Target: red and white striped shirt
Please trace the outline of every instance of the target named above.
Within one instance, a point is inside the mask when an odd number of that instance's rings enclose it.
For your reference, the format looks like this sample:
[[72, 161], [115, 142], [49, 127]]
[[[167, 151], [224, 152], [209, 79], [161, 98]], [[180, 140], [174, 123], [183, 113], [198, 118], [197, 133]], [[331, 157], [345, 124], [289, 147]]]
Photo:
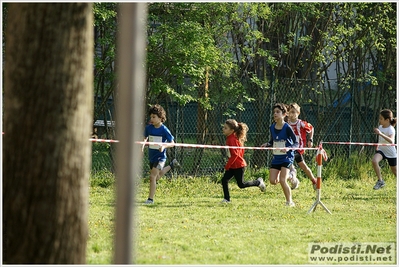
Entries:
[[[304, 147], [306, 147], [306, 137], [307, 133], [311, 133], [313, 130], [313, 126], [309, 123], [305, 121], [299, 119], [295, 122], [292, 122], [288, 121], [289, 124], [293, 130], [297, 138], [298, 144], [299, 142], [299, 148]], [[297, 149], [298, 153], [303, 154], [304, 152], [304, 150], [298, 150]]]

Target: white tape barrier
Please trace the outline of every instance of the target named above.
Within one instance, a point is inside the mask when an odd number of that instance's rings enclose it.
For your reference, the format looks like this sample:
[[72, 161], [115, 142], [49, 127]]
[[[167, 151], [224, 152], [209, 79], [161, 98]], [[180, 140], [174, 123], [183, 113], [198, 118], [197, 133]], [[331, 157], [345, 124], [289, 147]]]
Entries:
[[[202, 148], [223, 148], [244, 149], [265, 150], [273, 150], [277, 149], [278, 150], [282, 150], [282, 148], [262, 147], [243, 147], [237, 146], [207, 145], [194, 144], [176, 143], [170, 143], [150, 142], [138, 141], [135, 143], [143, 145], [155, 145], [169, 147], [178, 146], [176, 147], [181, 147]], [[318, 150], [318, 148], [286, 148], [284, 149], [291, 150]]]

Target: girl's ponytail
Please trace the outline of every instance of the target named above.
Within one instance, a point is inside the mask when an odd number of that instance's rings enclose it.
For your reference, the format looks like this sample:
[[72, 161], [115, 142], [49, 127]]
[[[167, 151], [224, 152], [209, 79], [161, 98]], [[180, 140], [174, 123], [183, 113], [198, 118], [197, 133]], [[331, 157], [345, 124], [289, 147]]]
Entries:
[[237, 124], [239, 125], [238, 126], [236, 131], [236, 135], [241, 145], [245, 145], [244, 144], [247, 140], [247, 133], [249, 129], [247, 125], [247, 124], [241, 122]]
[[244, 144], [247, 140], [247, 133], [249, 129], [247, 125], [247, 124], [240, 122], [239, 124], [236, 120], [232, 119], [229, 119], [225, 121], [226, 124], [230, 126], [231, 129], [233, 129], [241, 145], [245, 145]]

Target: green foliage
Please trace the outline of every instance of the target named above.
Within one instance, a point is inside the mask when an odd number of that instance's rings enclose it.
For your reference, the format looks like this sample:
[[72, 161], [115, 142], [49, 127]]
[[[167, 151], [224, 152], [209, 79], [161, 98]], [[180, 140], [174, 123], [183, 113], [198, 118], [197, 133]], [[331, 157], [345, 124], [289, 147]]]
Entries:
[[94, 142], [92, 145], [92, 171], [93, 173], [106, 171], [104, 172], [110, 172], [113, 168], [113, 163], [110, 159], [111, 151], [111, 145], [108, 143], [98, 143]]
[[95, 52], [94, 57], [94, 92], [95, 100], [99, 99], [101, 102], [95, 101], [94, 118], [95, 120], [101, 118], [108, 117], [110, 108], [107, 104], [107, 100], [113, 95], [115, 86], [116, 77], [115, 68], [114, 68], [116, 53], [117, 19], [117, 11], [118, 3], [93, 3], [95, 41], [94, 39], [95, 46], [94, 49]]
[[[395, 105], [396, 65], [396, 3], [297, 3], [217, 2], [213, 3], [177, 2], [169, 3], [156, 2], [148, 4], [147, 51], [147, 82], [146, 103], [163, 103], [176, 102], [182, 105], [197, 101], [203, 110], [212, 110], [214, 106], [221, 105], [241, 111], [247, 101], [259, 101], [258, 113], [269, 102], [279, 99], [287, 99], [287, 95], [294, 101], [310, 102], [319, 107], [327, 107], [347, 92], [351, 92], [359, 107], [365, 106], [373, 110]], [[117, 3], [94, 3], [96, 38], [95, 77], [95, 94], [104, 100], [112, 96], [115, 88], [115, 46], [117, 27]], [[96, 104], [95, 117], [104, 116], [109, 108], [104, 101]], [[334, 69], [337, 79], [332, 81], [330, 72]]]
[[[357, 155], [354, 153], [347, 157], [342, 156], [334, 157], [326, 162], [323, 162], [322, 174], [323, 180], [334, 179], [340, 179], [346, 181], [350, 180], [351, 181], [355, 180], [360, 181], [368, 180], [370, 176], [371, 177], [375, 176], [374, 170], [373, 170], [371, 162], [371, 157], [361, 154]], [[381, 168], [381, 172], [383, 177], [390, 176], [391, 172], [386, 162], [382, 161], [380, 164]]]
[[116, 9], [117, 5], [116, 3], [94, 3], [93, 5], [94, 19], [94, 24], [95, 26], [99, 26], [103, 23], [108, 21], [109, 20], [114, 20], [117, 15]]
[[115, 184], [115, 175], [109, 171], [105, 170], [102, 171], [100, 171], [93, 173], [92, 174], [90, 178], [90, 186], [92, 187], [96, 187], [98, 186], [103, 188], [107, 188]]
[[[335, 19], [337, 24], [329, 29], [329, 35], [324, 43], [329, 50], [332, 51], [332, 60], [338, 59], [347, 62], [355, 62], [355, 60], [365, 61], [367, 59], [363, 57], [353, 58], [361, 54], [372, 54], [379, 57], [379, 63], [385, 65], [386, 61], [396, 60], [390, 56], [392, 56], [390, 48], [396, 47], [396, 38], [392, 39], [394, 32], [396, 32], [396, 15], [394, 16], [396, 4], [386, 3], [377, 4], [377, 3], [345, 3], [340, 5]], [[368, 73], [357, 73], [356, 76], [366, 80]], [[351, 76], [351, 70], [352, 66], [349, 65], [347, 76]], [[390, 76], [391, 70], [385, 69], [385, 72]], [[374, 71], [378, 70], [379, 66], [374, 66]], [[379, 83], [375, 80], [375, 84]]]
[[[148, 34], [148, 53], [147, 58], [148, 74], [150, 82], [150, 88], [148, 88], [148, 95], [149, 99], [157, 99], [157, 102], [166, 97], [170, 97], [174, 100], [184, 104], [190, 101], [196, 101], [198, 95], [197, 91], [199, 87], [204, 86], [206, 78], [211, 82], [214, 78], [212, 71], [216, 69], [226, 72], [226, 67], [231, 68], [232, 64], [224, 64], [220, 51], [216, 45], [212, 36], [214, 33], [211, 28], [211, 24], [205, 21], [202, 12], [203, 6], [194, 4], [190, 5], [178, 3], [168, 4], [155, 3], [149, 7], [150, 12], [149, 21], [150, 19]], [[174, 16], [179, 12], [184, 13], [184, 16]], [[168, 10], [164, 13], [160, 10]]]

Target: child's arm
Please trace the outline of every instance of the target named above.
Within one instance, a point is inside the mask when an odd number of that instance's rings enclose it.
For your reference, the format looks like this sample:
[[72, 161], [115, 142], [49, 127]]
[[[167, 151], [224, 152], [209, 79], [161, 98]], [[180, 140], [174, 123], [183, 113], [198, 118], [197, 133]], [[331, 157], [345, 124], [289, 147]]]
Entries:
[[[225, 166], [225, 170], [229, 170], [230, 168], [237, 159], [238, 157], [238, 149], [230, 148], [228, 150], [229, 154], [228, 152], [229, 157], [227, 162]], [[228, 146], [240, 146], [239, 142], [235, 143], [227, 141], [226, 144]]]
[[225, 166], [225, 170], [229, 170], [230, 168], [236, 160], [238, 157], [237, 153], [237, 149], [229, 149], [230, 153], [229, 152], [230, 156], [228, 160], [228, 161]]
[[314, 128], [312, 124], [306, 121], [302, 121], [302, 125], [300, 126], [304, 127], [300, 129], [302, 130], [303, 128], [308, 137], [306, 146], [309, 147], [309, 148], [313, 146], [313, 142]]
[[163, 143], [161, 146], [160, 144], [159, 151], [162, 152], [167, 148], [174, 147], [174, 143], [175, 143], [173, 139], [172, 141], [168, 143]]
[[294, 132], [293, 131], [291, 127], [287, 127], [287, 131], [288, 135], [291, 139], [293, 142], [293, 144], [289, 146], [286, 147], [285, 151], [288, 151], [290, 147], [291, 148], [297, 148], [299, 147], [299, 143]]
[[[142, 152], [143, 152], [145, 147], [145, 143], [142, 145]], [[143, 142], [147, 142], [148, 138], [147, 136], [144, 140], [145, 141]]]
[[379, 130], [378, 128], [374, 128], [374, 133], [375, 133], [380, 136], [384, 138], [388, 143], [393, 144], [394, 142], [394, 138], [393, 140], [394, 134], [387, 136], [389, 135], [386, 135]]
[[273, 145], [273, 139], [270, 139], [269, 142], [262, 144], [261, 147], [272, 147]]
[[313, 145], [313, 141], [314, 129], [312, 126], [312, 129], [309, 133], [309, 138], [307, 144], [310, 149]]

